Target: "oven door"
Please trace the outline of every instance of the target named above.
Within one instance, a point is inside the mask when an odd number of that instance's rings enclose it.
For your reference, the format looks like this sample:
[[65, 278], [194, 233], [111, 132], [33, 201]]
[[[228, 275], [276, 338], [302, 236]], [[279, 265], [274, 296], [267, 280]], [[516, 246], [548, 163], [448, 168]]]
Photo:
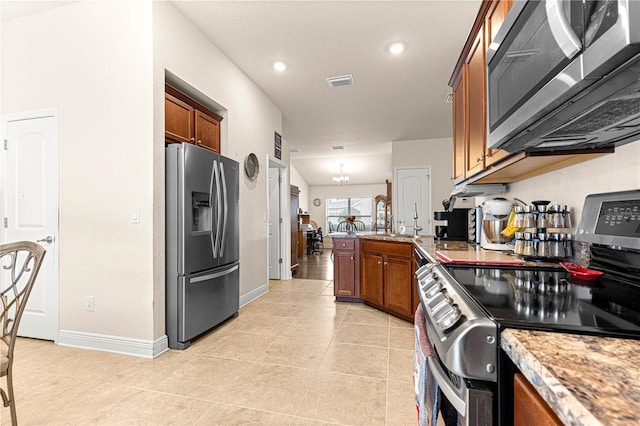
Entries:
[[459, 425], [490, 426], [498, 421], [494, 417], [494, 398], [495, 386], [490, 383], [468, 380], [451, 374], [440, 362], [437, 355], [427, 357], [428, 370], [437, 384], [440, 392], [440, 406], [442, 415], [446, 425], [451, 426]]
[[581, 59], [583, 32], [583, 3], [575, 1], [547, 0], [543, 1], [516, 1], [487, 52], [487, 86], [489, 141], [490, 148], [496, 148], [513, 135], [572, 96], [579, 86], [585, 87], [592, 82], [583, 80]]
[[447, 426], [469, 425], [488, 426], [497, 424], [497, 408], [497, 402], [494, 397], [496, 393], [496, 385], [490, 382], [464, 379], [449, 371], [441, 362], [435, 349], [428, 338], [427, 325], [422, 306], [419, 306], [416, 312], [414, 324], [415, 335], [414, 380], [416, 400], [419, 416], [419, 424], [435, 426], [439, 413]]

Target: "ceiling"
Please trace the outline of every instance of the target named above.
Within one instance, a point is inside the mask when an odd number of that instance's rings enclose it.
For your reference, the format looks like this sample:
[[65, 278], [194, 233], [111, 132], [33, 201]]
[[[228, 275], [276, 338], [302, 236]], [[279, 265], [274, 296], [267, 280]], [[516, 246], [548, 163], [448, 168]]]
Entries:
[[[392, 178], [391, 161], [391, 142], [399, 140], [431, 139], [451, 136], [451, 105], [443, 102], [449, 92], [448, 81], [482, 0], [361, 1], [173, 1], [174, 5], [280, 107], [283, 113], [283, 137], [296, 152], [291, 152], [291, 163], [309, 185], [331, 185], [342, 164], [351, 184], [376, 184]], [[39, 4], [41, 8], [63, 5], [68, 2], [3, 2], [3, 18], [34, 12], [23, 4]], [[326, 81], [327, 77], [353, 75], [355, 85], [330, 88]], [[406, 44], [405, 52], [395, 57], [386, 50], [396, 40]], [[274, 71], [273, 61], [282, 61], [288, 66], [284, 72]], [[331, 150], [335, 145], [343, 146], [344, 150]]]

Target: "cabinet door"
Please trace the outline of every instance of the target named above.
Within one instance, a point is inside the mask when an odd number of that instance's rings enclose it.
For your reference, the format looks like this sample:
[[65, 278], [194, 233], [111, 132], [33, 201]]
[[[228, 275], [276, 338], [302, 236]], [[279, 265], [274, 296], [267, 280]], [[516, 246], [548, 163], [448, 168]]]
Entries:
[[361, 284], [361, 296], [364, 300], [378, 305], [382, 305], [383, 299], [382, 287], [383, 279], [383, 256], [364, 253], [362, 257]]
[[218, 120], [203, 113], [203, 112], [196, 110], [195, 113], [195, 134], [196, 144], [210, 149], [220, 154], [220, 124]]
[[395, 312], [409, 316], [412, 316], [412, 289], [411, 260], [388, 257], [384, 257], [384, 293], [383, 298], [384, 302], [384, 306]]
[[194, 108], [177, 98], [169, 94], [165, 94], [165, 138], [171, 141], [194, 143]]
[[466, 159], [466, 176], [467, 178], [484, 169], [484, 152], [486, 144], [485, 102], [486, 98], [485, 89], [485, 51], [483, 30], [481, 29], [472, 47], [468, 57], [466, 65], [467, 71], [467, 82], [468, 130], [468, 139]]
[[466, 127], [466, 106], [465, 85], [466, 83], [465, 74], [466, 65], [460, 75], [453, 89], [453, 175], [454, 183], [457, 183], [465, 179], [466, 165], [465, 161], [467, 140]]
[[521, 373], [514, 374], [514, 426], [559, 426], [563, 424], [547, 404], [540, 396], [535, 389]]
[[[491, 44], [504, 21], [511, 5], [511, 0], [497, 0], [490, 6], [485, 19], [486, 41], [485, 45], [488, 47]], [[491, 149], [485, 148], [485, 162], [484, 166], [487, 167], [493, 164], [509, 155], [506, 151], [498, 149]]]
[[342, 252], [338, 251], [334, 251], [334, 296], [347, 296], [351, 297], [355, 296], [355, 252], [351, 251]]

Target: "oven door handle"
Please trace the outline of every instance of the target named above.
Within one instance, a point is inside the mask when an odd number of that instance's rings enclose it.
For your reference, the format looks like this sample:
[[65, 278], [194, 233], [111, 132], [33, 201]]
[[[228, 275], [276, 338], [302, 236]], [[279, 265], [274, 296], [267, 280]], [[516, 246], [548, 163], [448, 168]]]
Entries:
[[460, 396], [457, 389], [449, 379], [436, 358], [430, 355], [427, 359], [430, 370], [446, 398], [461, 415], [466, 417], [466, 402], [464, 398]]

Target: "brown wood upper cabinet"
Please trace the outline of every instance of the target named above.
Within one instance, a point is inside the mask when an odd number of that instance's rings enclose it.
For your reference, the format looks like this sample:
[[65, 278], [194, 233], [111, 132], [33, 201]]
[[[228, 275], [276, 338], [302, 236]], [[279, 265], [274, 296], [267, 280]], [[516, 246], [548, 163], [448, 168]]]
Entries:
[[[481, 4], [478, 14], [455, 68], [449, 83], [453, 90], [453, 180], [455, 184], [465, 183], [507, 183], [541, 174], [612, 152], [612, 148], [569, 152], [529, 153], [512, 154], [500, 149], [488, 149], [487, 138], [486, 51], [503, 23], [512, 4], [512, 0], [485, 0]], [[534, 173], [521, 173], [525, 169]]]
[[167, 143], [178, 142], [185, 142], [194, 144], [214, 151], [220, 153], [220, 124], [222, 117], [198, 102], [190, 98], [171, 86], [165, 85], [165, 138]]
[[454, 183], [460, 183], [481, 172], [487, 167], [509, 154], [501, 150], [491, 150], [487, 148], [486, 107], [486, 52], [487, 48], [495, 36], [507, 13], [511, 2], [507, 0], [500, 0], [492, 2], [483, 2], [480, 12], [485, 18], [477, 19], [468, 40], [458, 65], [454, 71], [450, 84], [453, 89], [453, 103]]

